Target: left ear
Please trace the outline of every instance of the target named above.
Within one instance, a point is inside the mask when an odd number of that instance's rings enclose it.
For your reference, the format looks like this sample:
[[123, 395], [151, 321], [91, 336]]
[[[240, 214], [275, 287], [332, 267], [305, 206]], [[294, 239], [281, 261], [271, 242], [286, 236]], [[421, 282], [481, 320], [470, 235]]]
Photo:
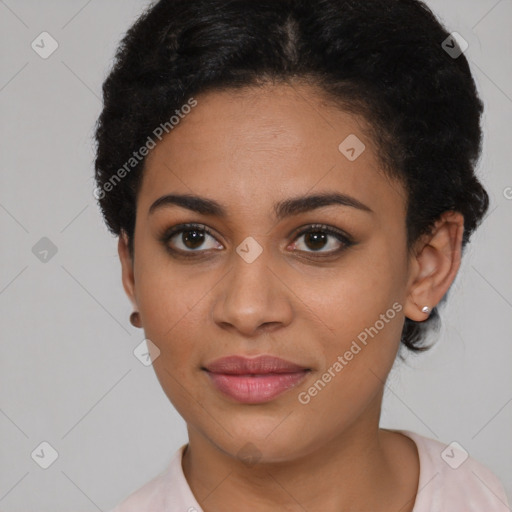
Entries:
[[450, 287], [456, 276], [461, 263], [462, 243], [464, 228], [464, 217], [460, 212], [448, 211], [442, 214], [436, 222], [430, 234], [422, 236], [414, 248], [414, 252], [410, 259], [410, 274], [408, 286], [408, 293], [404, 309], [405, 316], [414, 321], [425, 321], [430, 314], [422, 312], [422, 307], [427, 306], [432, 310], [444, 296]]

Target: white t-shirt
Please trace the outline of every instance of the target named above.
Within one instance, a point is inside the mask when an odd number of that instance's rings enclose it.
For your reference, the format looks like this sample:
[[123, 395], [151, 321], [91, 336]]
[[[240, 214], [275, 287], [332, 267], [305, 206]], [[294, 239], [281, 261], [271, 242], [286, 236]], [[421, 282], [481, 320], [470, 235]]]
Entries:
[[[506, 496], [502, 484], [490, 470], [468, 455], [455, 444], [444, 445], [440, 442], [409, 431], [397, 431], [411, 438], [416, 444], [419, 456], [420, 469], [418, 490], [413, 512], [510, 512]], [[110, 512], [204, 512], [194, 496], [184, 475], [181, 463], [186, 444], [177, 450], [165, 470], [132, 494]]]

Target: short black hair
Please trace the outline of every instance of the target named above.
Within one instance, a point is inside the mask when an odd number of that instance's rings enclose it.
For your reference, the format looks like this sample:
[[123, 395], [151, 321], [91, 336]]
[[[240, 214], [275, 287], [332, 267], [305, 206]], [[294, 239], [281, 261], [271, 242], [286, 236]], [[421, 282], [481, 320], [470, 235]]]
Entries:
[[[461, 212], [464, 217], [463, 250], [488, 208], [489, 198], [474, 172], [481, 153], [482, 136], [480, 122], [483, 109], [466, 57], [446, 51], [446, 46], [458, 48], [458, 44], [426, 5], [417, 0], [161, 0], [150, 5], [129, 29], [118, 47], [112, 68], [103, 85], [103, 109], [96, 126], [95, 194], [109, 231], [118, 236], [123, 232], [127, 234], [132, 257], [137, 197], [146, 158], [134, 158], [134, 152], [147, 144], [160, 125], [169, 133], [173, 126], [168, 120], [196, 95], [208, 91], [257, 87], [270, 82], [292, 83], [302, 81], [316, 87], [341, 108], [362, 115], [368, 121], [386, 174], [402, 182], [407, 192], [407, 244], [409, 251], [422, 234], [429, 233], [439, 215], [448, 210]], [[428, 319], [421, 323], [405, 318], [401, 341], [411, 351], [426, 351], [425, 335], [430, 327], [438, 325], [439, 316], [435, 307]]]

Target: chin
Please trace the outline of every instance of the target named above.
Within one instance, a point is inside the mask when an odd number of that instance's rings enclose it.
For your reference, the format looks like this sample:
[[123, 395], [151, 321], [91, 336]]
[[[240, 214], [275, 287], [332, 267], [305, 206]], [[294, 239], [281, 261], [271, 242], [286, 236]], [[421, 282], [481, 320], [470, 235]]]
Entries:
[[[307, 441], [303, 435], [303, 429], [299, 424], [295, 429], [288, 424], [285, 428], [286, 419], [280, 426], [278, 421], [273, 420], [259, 423], [256, 429], [254, 420], [235, 424], [223, 423], [225, 430], [206, 433], [206, 437], [222, 452], [232, 457], [243, 461], [248, 467], [258, 463], [277, 463], [289, 461], [306, 455], [313, 449], [316, 443]], [[232, 433], [231, 437], [227, 432]], [[211, 424], [207, 427], [211, 428]]]

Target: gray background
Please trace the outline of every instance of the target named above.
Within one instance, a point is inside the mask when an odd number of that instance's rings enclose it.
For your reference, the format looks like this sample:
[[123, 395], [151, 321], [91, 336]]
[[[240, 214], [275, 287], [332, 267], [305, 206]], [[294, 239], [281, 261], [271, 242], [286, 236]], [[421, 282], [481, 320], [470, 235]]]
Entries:
[[[2, 161], [0, 205], [2, 248], [0, 270], [1, 345], [0, 366], [0, 508], [3, 512], [32, 511], [44, 512], [107, 510], [162, 470], [175, 450], [187, 440], [185, 424], [164, 395], [153, 372], [134, 357], [133, 350], [145, 336], [129, 324], [130, 304], [123, 291], [115, 238], [108, 234], [93, 197], [93, 127], [101, 108], [101, 84], [107, 74], [118, 40], [149, 2], [140, 0], [44, 1], [0, 0], [0, 25], [2, 61], [0, 83]], [[427, 2], [451, 29], [460, 32], [469, 43], [467, 54], [486, 106], [485, 122], [485, 149], [479, 170], [491, 197], [491, 211], [469, 247], [446, 309], [441, 311], [444, 323], [436, 349], [395, 367], [388, 382], [381, 426], [411, 430], [446, 443], [457, 440], [471, 455], [490, 467], [502, 480], [512, 498], [512, 283], [511, 258], [512, 194], [510, 131], [512, 124], [512, 72], [509, 57], [512, 53], [512, 0], [432, 0]], [[48, 31], [60, 46], [48, 59], [42, 59], [30, 45], [42, 31]], [[30, 456], [43, 440], [58, 451], [58, 459], [45, 471]], [[50, 238], [58, 252], [43, 263], [31, 250], [42, 237]]]

